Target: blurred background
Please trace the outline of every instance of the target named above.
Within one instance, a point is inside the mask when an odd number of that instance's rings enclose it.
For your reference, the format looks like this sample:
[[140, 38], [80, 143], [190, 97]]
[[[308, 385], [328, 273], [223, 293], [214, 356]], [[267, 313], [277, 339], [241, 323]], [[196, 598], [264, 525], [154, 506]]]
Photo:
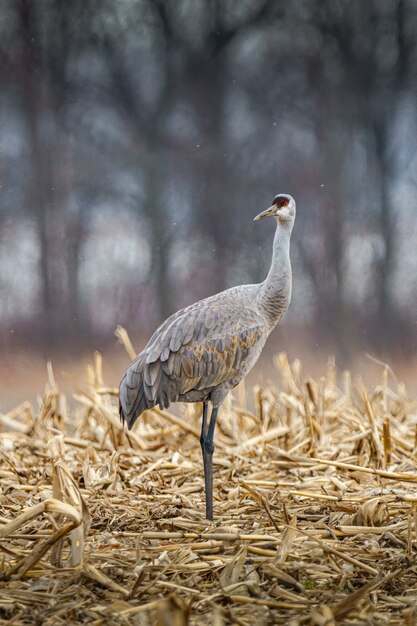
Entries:
[[76, 379], [80, 365], [94, 347], [104, 351], [111, 381], [116, 384], [127, 360], [113, 333], [117, 323], [126, 326], [138, 350], [165, 316], [195, 300], [238, 283], [262, 281], [269, 266], [274, 223], [253, 224], [253, 215], [270, 205], [275, 193], [286, 192], [296, 197], [298, 212], [292, 243], [294, 282], [293, 302], [284, 322], [271, 338], [264, 360], [267, 377], [271, 354], [284, 349], [312, 368], [331, 353], [343, 367], [365, 358], [367, 351], [413, 377], [416, 370], [417, 318], [417, 2], [413, 0], [74, 0], [1, 0], [0, 15], [0, 410], [25, 397], [45, 376], [44, 361], [51, 357], [62, 374]]

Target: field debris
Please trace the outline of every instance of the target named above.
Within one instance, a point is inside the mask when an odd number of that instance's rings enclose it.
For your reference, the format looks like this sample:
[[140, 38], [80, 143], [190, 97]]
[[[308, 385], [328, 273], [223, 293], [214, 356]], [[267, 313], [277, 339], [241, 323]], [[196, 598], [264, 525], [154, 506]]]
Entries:
[[[299, 361], [290, 364], [285, 354], [278, 355], [270, 375], [271, 383], [246, 393], [242, 385], [219, 412], [215, 454], [214, 525], [204, 519], [203, 469], [199, 443], [200, 405], [178, 405], [169, 410], [148, 410], [130, 433], [124, 429], [118, 417], [117, 390], [104, 384], [101, 356], [96, 354], [84, 387], [67, 400], [56, 386], [52, 366], [48, 366], [46, 389], [37, 410], [26, 402], [0, 417], [0, 624], [90, 624], [97, 626], [106, 624], [178, 626], [209, 624], [213, 626], [267, 624], [311, 625], [354, 624], [414, 624], [417, 617], [417, 403], [384, 367], [380, 384], [369, 390], [346, 372], [338, 376], [332, 362], [321, 380], [304, 379]], [[134, 349], [122, 328], [117, 334], [131, 353]]]

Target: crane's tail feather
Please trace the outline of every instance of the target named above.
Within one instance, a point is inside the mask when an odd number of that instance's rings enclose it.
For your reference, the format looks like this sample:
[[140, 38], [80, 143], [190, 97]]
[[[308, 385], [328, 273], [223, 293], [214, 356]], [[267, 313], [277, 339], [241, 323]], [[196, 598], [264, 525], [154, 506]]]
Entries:
[[157, 403], [166, 408], [169, 404], [171, 399], [167, 393], [162, 391], [166, 385], [160, 385], [161, 379], [166, 378], [165, 383], [168, 383], [168, 378], [162, 369], [162, 365], [160, 362], [148, 364], [146, 362], [144, 353], [140, 353], [131, 364], [124, 375], [120, 384], [119, 403], [119, 414], [122, 422], [127, 424], [129, 431], [144, 410], [153, 408]]
[[149, 402], [146, 396], [144, 388], [141, 380], [136, 388], [129, 387], [126, 381], [126, 374], [120, 384], [119, 407], [119, 414], [122, 422], [127, 424], [129, 430], [130, 430], [143, 411], [155, 405]]

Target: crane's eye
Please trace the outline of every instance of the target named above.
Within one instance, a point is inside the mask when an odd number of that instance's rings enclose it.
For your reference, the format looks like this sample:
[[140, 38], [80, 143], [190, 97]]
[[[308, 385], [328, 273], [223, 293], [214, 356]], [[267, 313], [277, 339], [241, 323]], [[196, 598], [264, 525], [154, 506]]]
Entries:
[[286, 207], [289, 205], [289, 201], [288, 199], [283, 197], [278, 196], [274, 199], [274, 203], [277, 207], [281, 208]]

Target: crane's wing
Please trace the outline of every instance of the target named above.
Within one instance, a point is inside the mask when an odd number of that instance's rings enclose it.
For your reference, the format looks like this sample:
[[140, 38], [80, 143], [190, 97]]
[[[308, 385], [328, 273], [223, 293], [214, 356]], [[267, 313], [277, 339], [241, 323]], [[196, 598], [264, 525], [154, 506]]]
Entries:
[[158, 404], [164, 408], [191, 390], [201, 391], [201, 398], [204, 398], [204, 390], [208, 390], [228, 380], [233, 380], [241, 372], [252, 349], [256, 350], [258, 342], [264, 343], [266, 336], [265, 320], [254, 310], [247, 306], [236, 315], [236, 306], [231, 302], [221, 302], [208, 300], [204, 300], [178, 312], [166, 320], [156, 331], [145, 348], [130, 365], [120, 384], [120, 415], [130, 428], [143, 411]]

